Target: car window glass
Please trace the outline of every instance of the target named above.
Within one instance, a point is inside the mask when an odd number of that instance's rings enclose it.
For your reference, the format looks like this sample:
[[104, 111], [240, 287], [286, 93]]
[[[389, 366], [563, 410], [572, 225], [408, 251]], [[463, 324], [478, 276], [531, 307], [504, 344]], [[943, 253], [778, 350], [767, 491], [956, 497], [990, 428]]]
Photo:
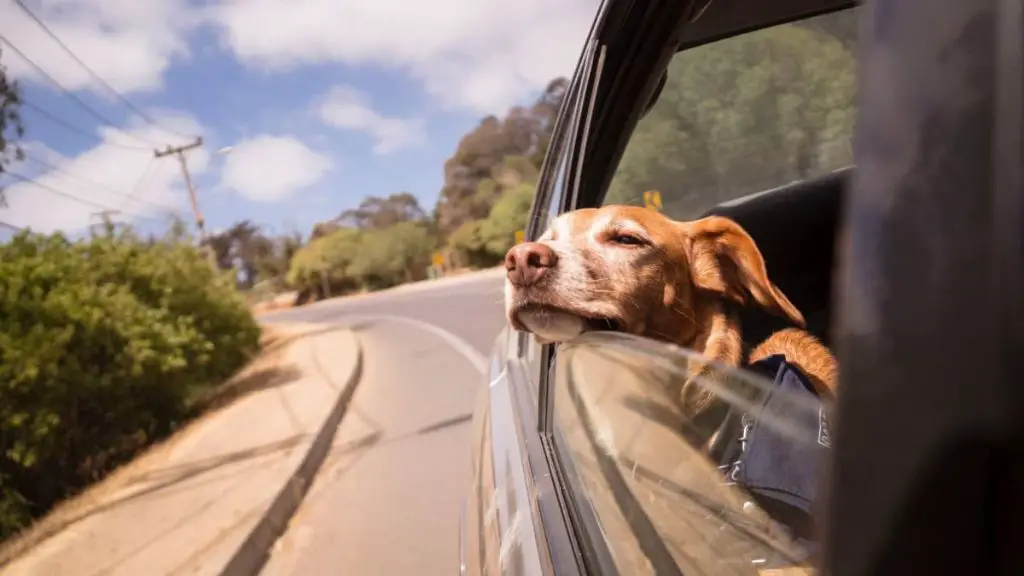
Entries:
[[774, 379], [745, 370], [720, 367], [716, 377], [701, 381], [731, 413], [723, 429], [713, 450], [690, 434], [693, 424], [675, 402], [695, 354], [670, 346], [620, 334], [591, 333], [559, 348], [552, 390], [555, 425], [564, 441], [560, 457], [570, 459], [578, 481], [568, 486], [574, 505], [588, 508], [597, 522], [579, 527], [580, 535], [608, 547], [619, 574], [756, 574], [758, 570], [786, 568], [799, 575], [810, 562], [815, 549], [813, 511], [817, 481], [831, 443], [829, 431], [830, 400], [818, 398], [793, 371]]
[[[563, 194], [566, 180], [567, 161], [570, 151], [569, 146], [561, 146], [559, 156], [557, 160], [557, 178], [553, 184], [553, 193], [548, 196], [548, 204], [538, 223], [535, 234], [539, 235], [545, 230], [549, 221], [558, 214], [560, 201]], [[536, 341], [536, 337], [531, 334], [525, 334], [524, 356], [531, 376], [530, 381], [536, 393], [541, 379], [543, 345]]]
[[[546, 158], [545, 162], [551, 163], [553, 167], [550, 172], [555, 178], [546, 180], [547, 189], [539, 190], [536, 199], [544, 205], [534, 207], [530, 232], [531, 237], [535, 237], [543, 233], [551, 219], [558, 215], [563, 197], [567, 193], [565, 189], [569, 158], [573, 150], [570, 144], [579, 112], [579, 84], [573, 84], [567, 89], [565, 109], [560, 115], [562, 124], [556, 127], [549, 145], [549, 153], [554, 155], [550, 158]], [[530, 381], [536, 393], [541, 377], [541, 359], [544, 346], [537, 342], [533, 334], [524, 334], [520, 349], [531, 376]]]
[[[527, 233], [530, 238], [534, 238], [542, 233], [547, 227], [549, 220], [559, 213], [565, 191], [566, 173], [569, 158], [573, 152], [572, 139], [575, 132], [575, 126], [580, 110], [579, 94], [581, 89], [577, 78], [566, 88], [562, 109], [558, 115], [557, 124], [554, 128], [542, 170], [542, 176], [535, 196], [537, 205], [533, 206]], [[585, 66], [589, 59], [584, 58], [581, 62], [581, 66]]]
[[719, 203], [828, 172], [852, 164], [852, 135], [855, 113], [855, 52], [857, 17], [853, 9], [756, 31], [677, 53], [669, 65], [666, 85], [655, 105], [639, 123], [628, 144], [604, 200], [604, 204], [636, 204], [658, 208], [674, 219], [694, 219]]

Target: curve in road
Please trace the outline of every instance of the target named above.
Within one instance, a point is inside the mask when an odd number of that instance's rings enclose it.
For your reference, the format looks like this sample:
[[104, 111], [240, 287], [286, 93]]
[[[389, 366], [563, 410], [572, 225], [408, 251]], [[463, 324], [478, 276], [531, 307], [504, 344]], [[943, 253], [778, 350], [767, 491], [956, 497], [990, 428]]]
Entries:
[[458, 283], [346, 300], [331, 301], [274, 315], [273, 320], [348, 324], [358, 330], [364, 351], [363, 379], [338, 430], [332, 449], [284, 537], [277, 544], [262, 574], [316, 576], [322, 574], [385, 576], [452, 574], [458, 570], [458, 515], [469, 478], [469, 423], [476, 398], [484, 382], [485, 358], [504, 322], [501, 304], [501, 279], [490, 275]]

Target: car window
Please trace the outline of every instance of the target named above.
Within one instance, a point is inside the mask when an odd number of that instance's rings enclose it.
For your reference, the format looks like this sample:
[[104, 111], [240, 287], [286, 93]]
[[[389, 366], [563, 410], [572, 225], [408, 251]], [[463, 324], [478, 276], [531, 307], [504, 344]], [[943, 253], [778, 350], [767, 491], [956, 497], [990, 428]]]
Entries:
[[852, 163], [852, 136], [855, 113], [855, 50], [857, 23], [856, 10], [848, 10], [760, 30], [677, 53], [668, 67], [667, 82], [658, 99], [631, 136], [603, 203], [649, 205], [676, 219], [692, 219], [721, 202], [829, 172]]
[[618, 574], [756, 574], [758, 570], [788, 569], [802, 575], [814, 554], [813, 500], [830, 442], [828, 422], [830, 402], [750, 371], [720, 367], [718, 377], [703, 382], [732, 412], [725, 422], [733, 422], [740, 432], [729, 433], [727, 425], [719, 435], [730, 440], [713, 450], [686, 434], [690, 424], [675, 400], [696, 353], [623, 334], [591, 333], [559, 348], [553, 385], [554, 423], [563, 441], [559, 456], [570, 460], [577, 481], [567, 484], [574, 505], [585, 508], [598, 521], [578, 527], [581, 537], [608, 548]]
[[[556, 176], [546, 183], [548, 188], [544, 190], [538, 190], [537, 200], [541, 205], [534, 207], [530, 232], [531, 236], [539, 235], [547, 227], [550, 220], [557, 215], [566, 180], [567, 160], [571, 151], [567, 144], [568, 136], [571, 132], [569, 123], [562, 131], [554, 133], [550, 147], [554, 156], [549, 160], [554, 166], [553, 172]], [[519, 338], [521, 343], [520, 350], [530, 369], [531, 374], [538, 375], [540, 370], [541, 352], [543, 347], [532, 334], [520, 333]], [[536, 390], [539, 380], [531, 377], [531, 382]], [[571, 92], [566, 98], [573, 98]], [[574, 104], [576, 100], [571, 100], [570, 105]], [[544, 186], [545, 182], [540, 185]]]
[[[597, 549], [606, 549], [617, 572], [629, 574], [752, 574], [779, 567], [801, 574], [816, 552], [814, 517], [815, 490], [830, 443], [831, 399], [817, 397], [804, 379], [784, 370], [771, 374], [739, 367], [716, 366], [716, 378], [703, 382], [726, 413], [712, 438], [692, 433], [698, 426], [681, 411], [680, 391], [696, 352], [623, 334], [591, 333], [559, 347], [548, 387], [556, 461], [567, 481], [576, 530]], [[724, 202], [850, 166], [855, 113], [857, 11], [849, 10], [740, 35], [676, 54], [669, 66], [666, 84], [658, 99], [631, 136], [603, 203], [647, 205], [679, 220], [691, 219]], [[753, 433], [758, 448], [747, 451]]]
[[[567, 177], [573, 152], [572, 140], [580, 113], [580, 84], [575, 80], [566, 90], [564, 109], [559, 116], [559, 124], [554, 128], [549, 148], [549, 157], [545, 158], [545, 163], [552, 165], [549, 171], [546, 166], [543, 174], [553, 174], [553, 178], [545, 178], [539, 183], [536, 201], [538, 205], [533, 207], [528, 233], [531, 238], [540, 234], [547, 228], [548, 224], [561, 210], [562, 202], [569, 192], [565, 189], [569, 181]], [[543, 353], [545, 345], [540, 344], [532, 334], [520, 333], [520, 355], [526, 362], [531, 383], [538, 398], [541, 379], [546, 372]], [[588, 54], [579, 64], [584, 67], [589, 66], [591, 59]]]

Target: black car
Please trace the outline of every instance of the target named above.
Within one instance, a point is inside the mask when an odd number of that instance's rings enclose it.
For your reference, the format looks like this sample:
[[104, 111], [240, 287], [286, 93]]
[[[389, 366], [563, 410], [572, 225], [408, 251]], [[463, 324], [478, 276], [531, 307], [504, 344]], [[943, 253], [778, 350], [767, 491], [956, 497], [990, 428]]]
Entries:
[[[744, 369], [734, 369], [717, 392], [735, 408], [720, 428], [722, 444], [700, 450], [679, 433], [681, 415], [667, 390], [694, 357], [692, 351], [624, 334], [591, 332], [557, 348], [507, 328], [495, 342], [488, 384], [473, 418], [472, 480], [461, 519], [462, 574], [813, 574], [1020, 574], [1018, 513], [1024, 503], [1024, 365], [1017, 358], [1023, 351], [1024, 258], [1022, 1], [879, 0], [865, 4], [835, 0], [605, 0], [598, 12], [554, 129], [525, 237], [537, 238], [557, 213], [610, 204], [644, 204], [680, 221], [721, 214], [740, 223], [758, 243], [773, 280], [804, 314], [810, 331], [837, 352], [842, 369], [839, 402], [794, 393]], [[811, 466], [814, 480], [773, 487], [735, 478], [736, 450], [755, 426], [778, 441], [784, 456]], [[782, 325], [752, 309], [743, 313], [744, 339], [752, 345]], [[788, 406], [781, 419], [762, 410], [769, 395]]]

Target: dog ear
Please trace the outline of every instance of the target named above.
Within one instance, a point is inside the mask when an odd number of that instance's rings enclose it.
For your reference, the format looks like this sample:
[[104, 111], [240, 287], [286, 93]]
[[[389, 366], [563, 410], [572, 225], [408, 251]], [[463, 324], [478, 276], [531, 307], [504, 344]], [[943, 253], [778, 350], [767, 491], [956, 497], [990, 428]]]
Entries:
[[748, 296], [769, 311], [788, 318], [801, 327], [806, 326], [803, 315], [774, 284], [769, 281], [764, 260], [753, 240], [740, 225], [724, 217], [711, 216], [698, 220], [681, 224], [687, 240], [691, 273], [696, 289], [716, 293], [731, 301], [741, 304], [747, 304]]

